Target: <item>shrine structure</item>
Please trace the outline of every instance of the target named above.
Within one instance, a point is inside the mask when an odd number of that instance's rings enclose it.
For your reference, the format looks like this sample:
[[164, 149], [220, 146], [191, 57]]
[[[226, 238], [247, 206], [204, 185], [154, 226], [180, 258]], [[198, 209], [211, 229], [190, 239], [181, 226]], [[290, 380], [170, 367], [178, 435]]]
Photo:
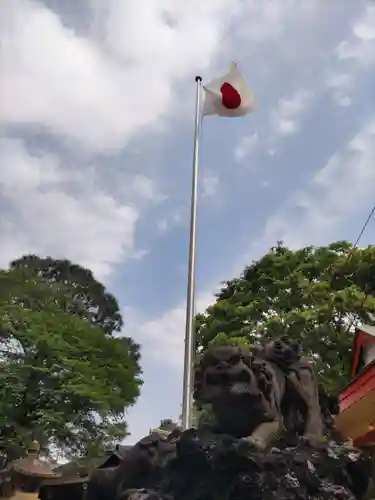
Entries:
[[355, 446], [362, 448], [372, 448], [375, 452], [375, 326], [363, 325], [356, 329], [354, 338], [353, 351], [351, 370], [351, 381], [347, 387], [340, 393], [340, 412], [336, 419], [337, 426], [342, 433], [353, 440]]

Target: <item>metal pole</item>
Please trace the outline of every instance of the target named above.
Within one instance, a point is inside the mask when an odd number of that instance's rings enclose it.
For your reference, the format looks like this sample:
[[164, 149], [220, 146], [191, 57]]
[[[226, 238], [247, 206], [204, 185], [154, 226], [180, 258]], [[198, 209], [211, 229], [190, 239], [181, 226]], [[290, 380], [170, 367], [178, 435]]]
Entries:
[[195, 305], [195, 268], [196, 246], [196, 225], [197, 203], [198, 159], [200, 122], [201, 118], [200, 114], [201, 86], [202, 79], [199, 75], [195, 77], [196, 87], [196, 100], [195, 119], [192, 180], [190, 224], [189, 247], [188, 279], [187, 292], [186, 317], [185, 343], [184, 358], [183, 392], [182, 415], [182, 426], [184, 430], [192, 427], [192, 399], [194, 380], [195, 339], [194, 323]]

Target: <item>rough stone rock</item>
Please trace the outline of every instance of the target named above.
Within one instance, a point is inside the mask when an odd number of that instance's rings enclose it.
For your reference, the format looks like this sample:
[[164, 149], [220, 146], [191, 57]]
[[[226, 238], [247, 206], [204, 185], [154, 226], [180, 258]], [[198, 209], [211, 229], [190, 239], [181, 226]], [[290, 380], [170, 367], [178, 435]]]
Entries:
[[335, 428], [333, 417], [338, 408], [319, 384], [312, 365], [301, 357], [300, 347], [286, 340], [276, 340], [268, 343], [256, 354], [234, 346], [223, 346], [207, 350], [200, 361], [195, 378], [195, 396], [198, 401], [211, 404], [214, 421], [205, 428], [181, 432], [177, 429], [166, 436], [154, 431], [132, 447], [119, 465], [107, 475], [100, 473], [90, 481], [86, 500], [365, 500], [371, 476], [371, 459], [363, 453], [344, 443], [344, 439]]
[[363, 453], [350, 447], [332, 442], [322, 444], [321, 449], [313, 448], [304, 440], [300, 438], [294, 446], [289, 446], [281, 441], [269, 451], [261, 453], [250, 446], [245, 440], [226, 435], [219, 435], [200, 430], [190, 430], [182, 433], [176, 441], [175, 451], [170, 453], [168, 459], [164, 455], [162, 464], [157, 467], [157, 473], [146, 478], [142, 488], [134, 489], [118, 488], [115, 498], [109, 500], [277, 500], [363, 500], [368, 487], [372, 460]]

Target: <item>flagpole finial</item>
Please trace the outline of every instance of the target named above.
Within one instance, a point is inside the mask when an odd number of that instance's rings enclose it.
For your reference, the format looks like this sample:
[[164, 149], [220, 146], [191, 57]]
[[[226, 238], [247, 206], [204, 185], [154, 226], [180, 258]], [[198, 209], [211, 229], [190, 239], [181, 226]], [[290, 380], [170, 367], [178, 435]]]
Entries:
[[201, 82], [202, 82], [202, 77], [198, 75], [198, 76], [195, 77], [195, 81], [196, 83]]

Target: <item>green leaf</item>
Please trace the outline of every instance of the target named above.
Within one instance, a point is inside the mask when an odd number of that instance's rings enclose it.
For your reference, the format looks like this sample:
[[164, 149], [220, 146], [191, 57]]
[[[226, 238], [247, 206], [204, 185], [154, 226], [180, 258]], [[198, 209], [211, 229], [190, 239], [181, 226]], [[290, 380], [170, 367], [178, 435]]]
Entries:
[[90, 271], [64, 261], [27, 256], [12, 263], [10, 271], [0, 271], [0, 452], [5, 452], [11, 457], [18, 456], [22, 447], [32, 439], [38, 439], [44, 447], [54, 444], [69, 454], [84, 456], [93, 450], [103, 450], [126, 435], [125, 410], [135, 402], [139, 394], [140, 381], [139, 348], [131, 338], [111, 336], [123, 325], [115, 298], [106, 292], [104, 286], [97, 282]]
[[280, 242], [259, 260], [246, 267], [240, 276], [225, 282], [214, 304], [208, 307], [205, 313], [198, 316], [196, 322], [197, 348], [200, 352], [212, 344], [237, 344], [251, 346], [260, 339], [264, 341], [284, 335], [301, 342], [305, 354], [314, 362], [321, 381], [330, 392], [337, 392], [348, 383], [350, 375], [351, 351], [353, 339], [353, 326], [361, 322], [371, 322], [369, 314], [375, 314], [375, 247], [371, 246], [363, 249], [353, 248], [349, 242], [339, 241], [324, 247], [307, 247], [294, 251], [283, 246]]

